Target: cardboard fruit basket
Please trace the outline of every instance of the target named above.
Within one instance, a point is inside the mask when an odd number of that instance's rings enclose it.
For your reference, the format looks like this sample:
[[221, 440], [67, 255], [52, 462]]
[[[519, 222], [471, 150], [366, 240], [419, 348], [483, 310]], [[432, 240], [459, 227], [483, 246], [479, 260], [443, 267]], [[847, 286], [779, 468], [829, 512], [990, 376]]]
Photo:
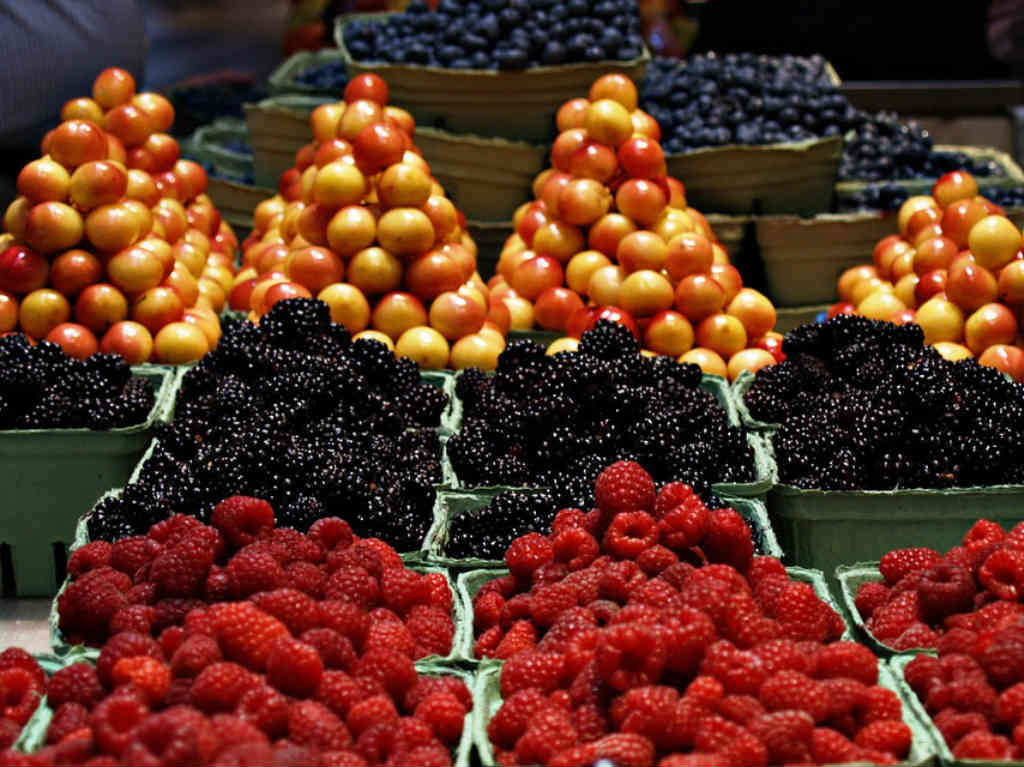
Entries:
[[19, 597], [53, 596], [60, 584], [65, 545], [69, 542], [75, 520], [94, 499], [109, 488], [123, 484], [145, 451], [158, 425], [167, 420], [176, 390], [179, 372], [173, 368], [153, 365], [133, 366], [133, 373], [149, 379], [154, 385], [155, 402], [145, 421], [133, 426], [100, 431], [85, 429], [37, 429], [0, 431], [0, 459], [7, 473], [4, 510], [0, 517], [0, 540], [9, 546], [13, 569], [13, 589]]
[[385, 20], [385, 14], [340, 16], [335, 20], [334, 39], [343, 57], [350, 76], [373, 72], [389, 83], [390, 102], [409, 111], [418, 123], [458, 133], [471, 133], [534, 142], [548, 142], [554, 137], [556, 111], [569, 99], [586, 96], [593, 81], [605, 74], [619, 71], [639, 83], [643, 78], [651, 55], [646, 47], [639, 58], [628, 61], [607, 61], [536, 67], [519, 71], [459, 70], [437, 67], [354, 60], [344, 43], [345, 26], [354, 21]]
[[250, 145], [253, 153], [253, 178], [256, 184], [276, 188], [281, 173], [294, 166], [296, 151], [313, 140], [308, 117], [317, 106], [338, 101], [332, 97], [287, 94], [244, 105]]
[[341, 84], [334, 88], [326, 89], [304, 83], [298, 77], [308, 69], [334, 64], [344, 69], [344, 60], [340, 52], [334, 48], [326, 48], [315, 51], [300, 50], [293, 54], [278, 66], [269, 76], [270, 94], [275, 95], [294, 94], [331, 97], [335, 100], [341, 100], [345, 85]]
[[701, 211], [732, 214], [788, 214], [813, 215], [830, 209], [844, 141], [840, 135], [789, 143], [764, 145], [733, 145], [703, 148], [684, 153], [666, 155], [668, 173], [682, 181], [685, 186], [688, 202]]

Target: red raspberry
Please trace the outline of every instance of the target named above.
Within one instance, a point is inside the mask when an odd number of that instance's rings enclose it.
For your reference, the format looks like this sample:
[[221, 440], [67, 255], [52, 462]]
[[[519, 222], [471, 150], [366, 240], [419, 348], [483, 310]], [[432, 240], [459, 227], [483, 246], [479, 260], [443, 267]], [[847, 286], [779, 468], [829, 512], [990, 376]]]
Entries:
[[717, 638], [716, 630], [713, 622], [704, 612], [690, 608], [679, 608], [667, 612], [658, 627], [666, 650], [666, 669], [673, 672], [690, 675], [697, 671], [707, 649]]
[[381, 604], [390, 609], [400, 616], [405, 617], [414, 606], [428, 604], [430, 597], [430, 589], [429, 585], [422, 576], [403, 567], [385, 569], [380, 580]]
[[936, 680], [941, 680], [942, 674], [939, 660], [932, 656], [922, 654], [914, 657], [904, 668], [904, 677], [906, 681], [919, 697], [922, 697], [927, 685]]
[[157, 614], [155, 607], [147, 605], [129, 605], [122, 608], [112, 617], [108, 627], [108, 633], [114, 634], [126, 631], [134, 631], [145, 634], [151, 633]]
[[233, 592], [237, 598], [244, 598], [258, 592], [271, 591], [284, 587], [287, 582], [287, 577], [283, 569], [264, 542], [248, 545], [237, 552], [228, 563], [225, 569]]
[[42, 687], [46, 687], [46, 679], [44, 671], [36, 660], [24, 649], [16, 647], [9, 647], [0, 654], [0, 671], [12, 668], [19, 668], [25, 670]]
[[866, 621], [872, 617], [876, 610], [887, 602], [889, 597], [889, 587], [881, 581], [871, 581], [860, 584], [855, 597], [855, 604], [862, 619]]
[[798, 643], [788, 639], [774, 639], [750, 649], [752, 653], [761, 660], [766, 674], [771, 675], [785, 669], [799, 671], [809, 675], [813, 673], [815, 667], [816, 655], [809, 657], [807, 653], [802, 651]]
[[324, 566], [313, 564], [309, 562], [300, 561], [291, 563], [284, 568], [288, 587], [301, 592], [317, 600], [323, 599], [327, 581], [327, 574]]
[[391, 698], [384, 694], [378, 694], [357, 702], [351, 707], [346, 718], [346, 724], [353, 735], [357, 737], [365, 730], [375, 725], [397, 723], [398, 713]]
[[646, 738], [635, 734], [623, 733], [618, 733], [605, 736], [598, 740], [593, 742], [593, 752], [598, 760], [607, 760], [620, 767], [642, 767], [653, 764], [655, 759], [655, 752], [653, 744]]
[[269, 745], [269, 741], [265, 733], [254, 724], [235, 714], [216, 714], [210, 718], [210, 723], [217, 733], [222, 743], [241, 744], [246, 743], [250, 744], [255, 743]]
[[348, 638], [357, 649], [361, 647], [369, 627], [369, 617], [359, 606], [352, 602], [335, 600], [335, 601], [320, 601], [320, 610], [323, 626], [331, 629]]
[[162, 650], [159, 645], [152, 637], [132, 632], [123, 632], [110, 638], [104, 646], [96, 661], [96, 669], [99, 681], [108, 689], [113, 688], [113, 678], [112, 673], [114, 665], [122, 658], [145, 655], [163, 661], [164, 657]]
[[867, 689], [865, 695], [866, 700], [862, 708], [860, 717], [862, 725], [867, 725], [877, 721], [893, 720], [900, 721], [902, 717], [902, 704], [896, 693], [886, 688], [875, 686]]
[[[862, 683], [850, 678], [841, 677], [822, 680], [822, 686], [828, 696], [829, 706], [826, 722], [832, 727], [847, 732], [853, 732], [856, 728], [856, 723], [851, 718], [868, 703], [868, 687]], [[849, 730], [845, 725], [849, 725]]]
[[302, 592], [289, 588], [283, 588], [270, 591], [266, 591], [254, 594], [250, 599], [260, 609], [282, 621], [292, 634], [297, 635], [316, 627], [320, 624], [319, 606], [314, 600]]
[[377, 648], [366, 651], [357, 663], [353, 673], [357, 677], [368, 677], [377, 681], [396, 699], [400, 699], [402, 695], [416, 683], [417, 675], [412, 659], [394, 650], [386, 648]]
[[[78, 579], [70, 583], [58, 598], [59, 627], [65, 635], [105, 635], [111, 618], [128, 603], [124, 592], [131, 587], [130, 579], [110, 567], [90, 571]], [[128, 580], [127, 585], [118, 578]]]
[[945, 708], [933, 717], [933, 723], [940, 732], [949, 747], [953, 748], [964, 735], [977, 730], [987, 731], [989, 727], [988, 721], [985, 716], [977, 712], [961, 712], [953, 708]]
[[66, 568], [68, 575], [75, 578], [91, 570], [110, 565], [111, 553], [111, 543], [104, 541], [92, 541], [76, 549], [68, 558]]
[[778, 598], [774, 617], [780, 622], [784, 636], [798, 641], [803, 640], [826, 641], [832, 632], [831, 615], [834, 611], [819, 597], [809, 583], [791, 582], [783, 591]]
[[659, 536], [658, 525], [652, 516], [645, 511], [628, 511], [615, 514], [602, 539], [602, 551], [620, 559], [634, 560], [646, 549], [656, 544]]
[[656, 496], [654, 483], [650, 475], [640, 464], [632, 461], [617, 461], [609, 466], [600, 473], [595, 483], [595, 497], [598, 508], [607, 516], [624, 512], [641, 511], [649, 512], [653, 510]]
[[488, 736], [492, 743], [503, 749], [511, 749], [525, 731], [527, 723], [534, 713], [548, 705], [543, 692], [536, 688], [526, 687], [510, 695], [503, 695], [504, 700], [487, 725]]
[[565, 530], [575, 528], [585, 529], [585, 520], [586, 516], [583, 510], [576, 508], [566, 508], [558, 511], [555, 516], [552, 523], [551, 530], [552, 536], [556, 536]]
[[365, 760], [367, 764], [382, 765], [390, 761], [395, 754], [396, 723], [387, 723], [373, 724], [364, 730], [357, 739], [355, 750]]
[[752, 587], [756, 587], [761, 580], [767, 577], [774, 576], [780, 576], [788, 579], [788, 575], [782, 562], [774, 557], [762, 555], [757, 555], [752, 558], [750, 566], [747, 571], [746, 576]]
[[940, 562], [943, 556], [933, 549], [922, 547], [893, 550], [883, 555], [880, 561], [879, 568], [883, 577], [888, 585], [892, 586], [910, 574], [930, 569]]
[[237, 714], [245, 720], [252, 723], [271, 738], [276, 738], [281, 736], [287, 731], [289, 711], [289, 702], [287, 698], [270, 686], [265, 684], [261, 684], [245, 691], [238, 704]]
[[707, 533], [700, 545], [709, 561], [728, 564], [743, 572], [750, 566], [754, 552], [754, 548], [749, 525], [739, 513], [729, 507], [711, 511], [711, 524]]
[[651, 577], [657, 576], [672, 566], [678, 563], [678, 556], [670, 549], [657, 543], [644, 551], [637, 557], [637, 564], [644, 573]]
[[982, 586], [1000, 599], [1015, 602], [1024, 594], [1024, 551], [1005, 548], [993, 552], [985, 559], [977, 573], [978, 579]]
[[336, 517], [326, 517], [318, 520], [311, 525], [307, 537], [321, 545], [325, 551], [329, 552], [337, 548], [343, 549], [348, 547], [356, 540], [348, 523], [343, 519]]
[[325, 671], [314, 696], [316, 700], [324, 704], [340, 717], [344, 719], [353, 705], [364, 697], [363, 693], [357, 681], [344, 672], [336, 671]]
[[886, 752], [901, 760], [909, 753], [912, 740], [912, 733], [910, 727], [902, 721], [889, 720], [873, 722], [862, 729], [855, 738], [855, 743], [861, 747]]
[[225, 657], [236, 661], [253, 670], [261, 670], [265, 668], [266, 661], [275, 640], [280, 637], [289, 635], [287, 627], [277, 619], [248, 602], [213, 604], [208, 610], [218, 642]]
[[153, 583], [147, 582], [140, 582], [131, 587], [126, 593], [126, 596], [129, 604], [154, 604], [157, 600], [157, 592], [156, 587]]
[[774, 764], [788, 764], [810, 761], [810, 755], [813, 749], [813, 737], [815, 724], [813, 719], [805, 710], [780, 710], [757, 717], [749, 723], [748, 728], [765, 746], [770, 761]]
[[567, 527], [552, 535], [553, 556], [556, 562], [563, 563], [572, 571], [580, 570], [590, 565], [598, 555], [600, 551], [600, 545], [594, 536], [581, 527]]
[[182, 624], [189, 613], [194, 609], [201, 609], [207, 605], [202, 600], [187, 598], [165, 598], [158, 601], [154, 604], [155, 614], [153, 622], [153, 631], [158, 632], [169, 626]]
[[634, 688], [626, 692], [614, 701], [609, 711], [611, 719], [617, 731], [642, 735], [652, 741], [658, 750], [670, 750], [675, 744], [673, 727], [679, 695], [674, 687], [654, 685]]
[[187, 638], [175, 652], [171, 659], [171, 669], [175, 677], [194, 677], [198, 675], [207, 667], [222, 660], [222, 655], [216, 641], [211, 637], [204, 635], [198, 634]]
[[533, 621], [539, 628], [547, 628], [554, 624], [560, 615], [567, 610], [577, 606], [577, 597], [573, 590], [568, 586], [558, 583], [535, 588], [532, 592], [530, 598], [530, 613]]
[[237, 707], [242, 697], [256, 682], [255, 675], [239, 664], [228, 662], [218, 662], [207, 667], [195, 678], [190, 691], [190, 704], [207, 713], [231, 711]]
[[959, 654], [973, 655], [978, 646], [978, 634], [965, 628], [952, 628], [939, 636], [935, 646], [940, 655]]
[[416, 640], [408, 628], [400, 620], [385, 620], [372, 622], [365, 638], [363, 648], [364, 652], [368, 650], [382, 648], [394, 650], [410, 658], [415, 658], [416, 646]]
[[[46, 740], [48, 744], [58, 743], [68, 735], [80, 729], [89, 727], [90, 719], [89, 710], [83, 705], [73, 702], [67, 702], [57, 706], [47, 729]], [[20, 728], [16, 728], [15, 739], [20, 735]], [[48, 706], [52, 704], [48, 699]]]
[[897, 637], [888, 643], [895, 649], [901, 651], [916, 648], [929, 648], [937, 646], [938, 636], [927, 624], [921, 622], [915, 622]]
[[1024, 626], [1018, 625], [1003, 629], [996, 634], [991, 642], [983, 652], [980, 659], [982, 665], [992, 683], [1002, 688], [1008, 687], [1024, 680]]
[[825, 727], [818, 727], [813, 730], [811, 746], [811, 757], [816, 764], [839, 764], [857, 761], [859, 754], [859, 748], [845, 736], [836, 730]]
[[555, 653], [523, 652], [505, 661], [502, 668], [500, 684], [502, 698], [508, 698], [518, 691], [533, 687], [540, 689], [545, 695], [558, 687], [565, 663], [564, 655]]
[[0, 671], [0, 711], [4, 718], [12, 720], [19, 724], [24, 725], [36, 710], [45, 692], [44, 686], [31, 671], [20, 667], [10, 667]]
[[144, 694], [147, 701], [151, 706], [163, 702], [170, 688], [172, 676], [170, 668], [164, 663], [148, 656], [134, 656], [120, 659], [113, 667], [112, 674], [115, 687], [132, 684]]
[[516, 757], [520, 764], [545, 764], [557, 753], [576, 745], [577, 738], [569, 712], [556, 707], [549, 706], [538, 711], [530, 718], [525, 731], [515, 744]]
[[324, 563], [326, 551], [318, 542], [309, 538], [293, 528], [280, 527], [274, 529], [266, 540], [272, 553], [283, 567], [301, 560], [312, 564]]
[[761, 687], [759, 694], [760, 701], [769, 711], [794, 710], [807, 712], [816, 723], [824, 721], [829, 713], [830, 701], [827, 689], [819, 682], [804, 674], [789, 670], [782, 670], [767, 679]]
[[601, 676], [612, 688], [622, 691], [633, 687], [657, 683], [664, 668], [667, 653], [660, 633], [655, 626], [638, 623], [624, 623], [606, 627], [599, 637], [596, 650], [597, 667]]
[[504, 660], [512, 657], [522, 652], [531, 652], [537, 647], [537, 634], [533, 624], [529, 621], [521, 620], [515, 622], [502, 639], [489, 657], [493, 657]]
[[300, 640], [316, 649], [322, 660], [325, 668], [347, 671], [355, 664], [357, 657], [353, 644], [348, 638], [331, 629], [325, 628], [314, 628], [308, 630], [300, 635]]
[[997, 523], [986, 519], [979, 519], [964, 536], [962, 542], [964, 546], [969, 547], [997, 543], [1006, 539], [1006, 534], [1002, 527]]
[[[694, 741], [697, 752], [718, 753], [721, 764], [766, 764], [767, 754], [763, 746], [747, 729], [716, 715], [708, 714], [702, 718], [696, 727]], [[748, 758], [742, 760], [738, 758], [741, 754]], [[733, 748], [739, 746], [734, 754]]]
[[288, 714], [288, 735], [293, 742], [321, 750], [344, 750], [352, 747], [353, 743], [352, 737], [345, 723], [323, 704], [309, 700], [293, 703]]
[[444, 611], [436, 607], [424, 605], [418, 605], [411, 610], [406, 620], [406, 626], [416, 639], [416, 656], [433, 655], [447, 656], [451, 652], [454, 633], [454, 623], [449, 612]]
[[474, 709], [472, 694], [464, 681], [458, 677], [447, 675], [439, 676], [420, 676], [414, 686], [407, 692], [402, 701], [402, 708], [407, 712], [413, 712], [420, 702], [433, 693], [440, 692], [450, 693], [455, 696], [467, 711]]
[[712, 521], [711, 513], [699, 498], [695, 497], [665, 512], [658, 520], [658, 529], [660, 543], [674, 551], [681, 552], [700, 544], [704, 539], [711, 527]]
[[688, 484], [681, 482], [669, 482], [662, 486], [656, 496], [654, 508], [654, 516], [660, 520], [666, 513], [675, 508], [696, 497], [693, 488]]
[[148, 536], [159, 543], [166, 545], [173, 545], [191, 533], [206, 526], [195, 517], [185, 514], [174, 514], [169, 517], [151, 526], [148, 532]]
[[973, 575], [966, 568], [954, 564], [941, 562], [932, 569], [924, 573], [918, 586], [922, 613], [926, 621], [934, 625], [941, 623], [946, 616], [957, 613], [971, 611], [976, 591]]
[[954, 759], [962, 760], [1006, 761], [1013, 758], [1014, 750], [1013, 743], [1004, 736], [994, 734], [988, 731], [978, 731], [969, 733], [961, 738], [952, 751]]
[[210, 568], [214, 561], [214, 552], [207, 537], [197, 533], [183, 538], [173, 545], [166, 545], [150, 564], [149, 577], [156, 586], [159, 595], [165, 597], [190, 597], [199, 594], [205, 583]]
[[118, 694], [107, 698], [95, 706], [91, 714], [90, 722], [96, 746], [104, 753], [117, 757], [127, 748], [133, 737], [135, 728], [145, 719], [149, 712], [148, 707], [135, 696]]
[[545, 564], [554, 561], [554, 548], [550, 539], [538, 533], [530, 533], [513, 540], [505, 554], [505, 562], [511, 574], [518, 580], [528, 583], [532, 577], [533, 572]]
[[745, 725], [753, 719], [767, 713], [757, 698], [747, 695], [726, 695], [713, 705], [714, 712], [738, 724]]
[[328, 600], [339, 600], [352, 602], [365, 611], [372, 609], [378, 604], [380, 593], [378, 582], [365, 568], [354, 566], [345, 566], [336, 570], [329, 576], [325, 589], [325, 595]]
[[211, 520], [212, 524], [234, 548], [240, 549], [252, 543], [271, 532], [275, 524], [274, 511], [270, 504], [264, 500], [246, 496], [236, 495], [222, 501], [214, 508]]
[[740, 650], [724, 639], [709, 646], [700, 666], [700, 673], [720, 680], [725, 690], [732, 694], [756, 694], [766, 679], [766, 674], [762, 662], [753, 652]]
[[301, 698], [310, 697], [318, 687], [324, 668], [323, 661], [315, 648], [299, 640], [288, 637], [280, 637], [272, 646], [266, 665], [267, 680], [273, 685], [286, 694]]
[[849, 677], [870, 686], [877, 684], [878, 674], [878, 662], [873, 653], [865, 646], [852, 641], [840, 641], [822, 647], [817, 654], [815, 675], [819, 678], [830, 678]]
[[1010, 728], [1014, 727], [1024, 719], [1024, 683], [1017, 683], [1004, 690], [999, 696], [995, 711], [997, 718]]
[[920, 619], [920, 606], [918, 593], [914, 590], [900, 594], [887, 603], [877, 608], [866, 625], [876, 638], [883, 640], [895, 639]]
[[437, 737], [444, 743], [451, 745], [457, 743], [462, 733], [463, 726], [467, 711], [461, 701], [453, 694], [449, 692], [436, 692], [430, 694], [416, 706], [414, 715], [428, 723]]
[[493, 657], [504, 635], [504, 632], [501, 626], [495, 625], [485, 631], [477, 637], [474, 644], [473, 653], [473, 658], [484, 658]]

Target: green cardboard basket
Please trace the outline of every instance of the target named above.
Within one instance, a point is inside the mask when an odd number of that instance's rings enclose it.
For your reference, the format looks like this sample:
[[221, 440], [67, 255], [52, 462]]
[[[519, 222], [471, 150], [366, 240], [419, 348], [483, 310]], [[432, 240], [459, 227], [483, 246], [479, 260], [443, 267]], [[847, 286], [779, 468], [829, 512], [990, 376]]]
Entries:
[[[473, 600], [485, 583], [509, 574], [508, 569], [485, 569], [466, 571], [459, 575], [457, 582], [457, 597], [464, 602], [462, 610], [464, 618], [460, 625], [462, 632], [456, 636], [455, 646], [461, 659], [470, 664], [475, 664], [482, 668], [495, 661], [491, 659], [475, 659], [473, 653], [475, 638], [473, 619]], [[810, 584], [819, 598], [833, 609], [843, 618], [845, 627], [842, 639], [847, 640], [854, 638], [851, 629], [828, 587], [823, 573], [817, 570], [787, 566], [786, 570], [791, 580]]]
[[74, 522], [90, 502], [109, 488], [123, 484], [149, 443], [157, 425], [166, 420], [173, 401], [177, 372], [169, 367], [146, 365], [133, 367], [133, 373], [151, 380], [154, 386], [155, 404], [144, 422], [134, 426], [101, 431], [85, 429], [32, 429], [0, 432], [0, 460], [6, 471], [5, 513], [0, 514], [0, 540], [9, 546], [13, 570], [13, 584], [4, 584], [19, 596], [53, 596], [60, 584], [65, 546], [70, 539]]
[[[485, 767], [494, 767], [496, 763], [494, 751], [487, 732], [487, 726], [502, 704], [500, 689], [500, 678], [502, 666], [501, 662], [491, 662], [481, 666], [476, 676], [474, 691], [474, 741], [480, 763]], [[903, 720], [910, 727], [912, 734], [911, 748], [907, 759], [901, 764], [913, 767], [935, 764], [936, 750], [933, 740], [932, 727], [921, 720], [917, 713], [904, 702], [903, 711]], [[879, 660], [879, 685], [900, 694], [900, 682], [883, 660]], [[1004, 762], [997, 764], [1008, 765]]]
[[876, 638], [868, 629], [855, 604], [856, 592], [860, 585], [867, 582], [884, 581], [879, 569], [879, 562], [864, 562], [848, 565], [842, 565], [837, 568], [835, 576], [848, 619], [856, 628], [859, 637], [881, 657], [887, 657], [899, 653], [915, 653], [933, 652], [935, 648], [910, 648], [901, 651]]

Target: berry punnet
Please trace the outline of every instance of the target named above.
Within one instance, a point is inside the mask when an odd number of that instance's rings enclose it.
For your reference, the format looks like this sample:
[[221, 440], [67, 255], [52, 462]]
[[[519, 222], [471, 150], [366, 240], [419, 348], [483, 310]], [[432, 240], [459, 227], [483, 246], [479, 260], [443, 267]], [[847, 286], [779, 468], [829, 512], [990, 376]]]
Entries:
[[1024, 436], [1020, 432], [1024, 407], [1024, 388], [990, 367], [971, 359], [954, 363], [943, 359], [934, 346], [927, 346], [921, 328], [914, 324], [899, 325], [852, 315], [839, 315], [824, 323], [803, 325], [789, 333], [783, 343], [786, 361], [760, 372], [745, 398], [753, 417], [782, 424], [773, 439], [781, 481], [798, 487], [836, 490], [962, 487], [1024, 483]]
[[511, 341], [499, 358], [497, 372], [490, 377], [468, 371], [460, 377], [459, 393], [464, 403], [463, 428], [448, 441], [448, 453], [457, 474], [465, 486], [507, 485], [549, 487], [562, 504], [592, 505], [593, 482], [603, 468], [617, 459], [636, 460], [659, 482], [678, 480], [690, 483], [705, 500], [711, 502], [710, 483], [752, 481], [754, 474], [752, 452], [741, 431], [731, 426], [711, 394], [699, 389], [700, 368], [665, 357], [655, 358], [639, 355], [637, 341], [627, 328], [606, 320], [584, 335], [577, 352], [546, 355], [543, 346], [528, 340]]
[[93, 539], [114, 540], [143, 533], [153, 524], [176, 512], [193, 514], [207, 522], [216, 502], [234, 493], [263, 497], [275, 508], [279, 522], [306, 531], [319, 517], [343, 516], [360, 535], [380, 536], [404, 551], [419, 548], [433, 517], [434, 484], [440, 480], [440, 446], [435, 428], [447, 403], [446, 394], [421, 380], [415, 362], [396, 358], [383, 344], [370, 340], [351, 341], [348, 330], [331, 322], [327, 305], [312, 299], [291, 299], [275, 305], [258, 326], [247, 322], [228, 321], [220, 345], [184, 376], [173, 422], [161, 431], [157, 447], [135, 482], [128, 485], [120, 497], [101, 502], [90, 518], [89, 529]]
[[881, 581], [871, 581], [859, 585], [855, 599], [856, 606], [867, 628], [876, 639], [896, 649], [930, 648], [968, 654], [976, 643], [985, 643], [993, 627], [1014, 622], [1024, 617], [1024, 523], [1007, 532], [997, 522], [981, 519], [966, 533], [961, 543], [944, 554], [925, 547], [893, 550], [884, 555], [880, 562]]
[[833, 763], [859, 761], [894, 764], [908, 755], [911, 737], [896, 693], [878, 686], [878, 661], [864, 645], [839, 640], [844, 628], [841, 617], [817, 596], [811, 584], [793, 581], [777, 559], [753, 554], [749, 527], [731, 508], [710, 512], [688, 487], [675, 482], [655, 492], [652, 478], [633, 462], [611, 465], [596, 481], [597, 509], [562, 509], [556, 515], [551, 535], [529, 534], [514, 541], [505, 554], [509, 575], [485, 583], [474, 600], [475, 655], [504, 660], [500, 675], [502, 704], [486, 727], [499, 764], [589, 765], [602, 758], [624, 765]]
[[67, 356], [56, 342], [42, 341], [34, 345], [22, 334], [14, 333], [0, 338], [0, 429], [30, 429], [85, 428], [100, 430], [137, 425], [145, 421], [155, 402], [152, 381], [132, 375], [130, 366], [117, 354], [96, 354], [83, 361]]

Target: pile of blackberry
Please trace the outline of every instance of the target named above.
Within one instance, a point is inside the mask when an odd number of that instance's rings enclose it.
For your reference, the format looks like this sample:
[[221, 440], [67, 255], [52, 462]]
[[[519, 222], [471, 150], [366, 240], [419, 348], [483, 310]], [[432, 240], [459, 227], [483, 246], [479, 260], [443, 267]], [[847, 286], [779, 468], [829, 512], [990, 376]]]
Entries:
[[331, 322], [327, 305], [315, 299], [290, 299], [277, 304], [258, 324], [227, 319], [219, 345], [184, 376], [172, 422], [161, 431], [157, 445], [137, 481], [127, 486], [120, 498], [105, 500], [88, 520], [92, 539], [112, 540], [143, 533], [153, 524], [176, 512], [193, 514], [207, 523], [215, 503], [236, 493], [264, 498], [275, 508], [278, 524], [304, 530], [324, 515], [344, 517], [359, 535], [381, 537], [402, 551], [419, 549], [431, 522], [436, 483], [441, 480], [440, 445], [436, 430], [448, 398], [441, 390], [421, 381], [416, 363], [395, 357], [382, 343], [368, 340], [351, 341], [348, 330]]
[[487, 505], [474, 510], [461, 512], [451, 520], [445, 555], [455, 558], [474, 558], [502, 560], [507, 549], [516, 538], [531, 532], [549, 533], [554, 518], [559, 508], [555, 495], [548, 491], [542, 490], [537, 492], [506, 491], [498, 494]]
[[[891, 184], [869, 186], [852, 194], [841, 196], [838, 200], [838, 212], [848, 212], [861, 210], [882, 211], [897, 211], [911, 194], [902, 186]], [[1024, 207], [1024, 187], [1003, 188], [999, 187], [980, 188], [979, 194], [997, 205], [1007, 208], [1015, 208]]]
[[296, 78], [298, 82], [308, 87], [313, 88], [320, 92], [342, 94], [348, 82], [348, 76], [344, 64], [340, 59], [312, 65], [299, 72]]
[[148, 379], [132, 375], [130, 367], [121, 356], [112, 354], [95, 354], [83, 361], [66, 356], [59, 345], [44, 340], [32, 346], [23, 334], [15, 333], [0, 338], [0, 429], [37, 429], [84, 428], [99, 430], [128, 427], [145, 422], [155, 403], [153, 384]]
[[994, 368], [979, 365], [974, 359], [950, 363], [924, 342], [923, 331], [915, 324], [898, 325], [843, 314], [824, 323], [803, 325], [788, 333], [783, 343], [786, 361], [760, 371], [745, 400], [754, 418], [782, 424], [773, 439], [781, 482], [799, 487], [835, 490], [962, 487], [1024, 483], [1024, 385], [1015, 383]]
[[753, 455], [741, 430], [731, 426], [712, 394], [698, 388], [702, 373], [696, 365], [680, 364], [668, 357], [642, 357], [635, 337], [624, 326], [601, 320], [594, 329], [584, 334], [577, 352], [546, 356], [544, 346], [528, 340], [512, 340], [500, 357], [493, 377], [475, 370], [463, 371], [456, 388], [464, 404], [463, 427], [447, 442], [448, 456], [456, 473], [465, 486], [522, 486], [551, 488], [562, 504], [590, 508], [593, 504], [593, 483], [600, 471], [615, 460], [634, 460], [642, 464], [658, 482], [686, 481], [708, 501], [711, 483], [752, 481], [754, 477]]
[[389, 16], [385, 22], [352, 22], [345, 29], [345, 46], [356, 60], [423, 65], [466, 70], [520, 70], [542, 65], [547, 66], [608, 60], [628, 61], [639, 57], [643, 50], [642, 26], [635, 0], [440, 0], [435, 11], [431, 12], [425, 0], [412, 0], [404, 12]]

